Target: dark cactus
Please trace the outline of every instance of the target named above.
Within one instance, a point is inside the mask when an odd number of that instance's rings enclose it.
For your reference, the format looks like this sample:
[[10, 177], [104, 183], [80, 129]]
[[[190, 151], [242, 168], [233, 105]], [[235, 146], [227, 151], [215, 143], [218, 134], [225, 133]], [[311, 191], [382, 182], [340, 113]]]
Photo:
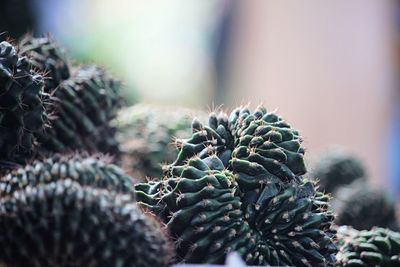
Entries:
[[83, 187], [69, 179], [63, 181], [55, 182], [35, 187], [28, 186], [23, 190], [14, 193], [13, 197], [0, 198], [0, 243], [1, 249], [0, 260], [10, 267], [46, 267], [61, 266], [65, 267], [82, 266], [102, 267], [109, 266], [136, 266], [141, 267], [168, 266], [172, 254], [168, 240], [158, 223], [152, 218], [142, 213], [140, 209], [131, 201], [130, 196], [88, 187]]
[[396, 203], [384, 189], [376, 188], [363, 181], [356, 181], [349, 185], [341, 187], [337, 190], [334, 198], [332, 204], [334, 210], [337, 215], [335, 222], [339, 225], [349, 225], [358, 230], [367, 230], [375, 226], [383, 227], [397, 230], [399, 226], [396, 216]]
[[70, 76], [69, 64], [64, 50], [50, 36], [46, 36], [38, 38], [35, 38], [30, 35], [26, 35], [19, 43], [20, 54], [27, 56], [33, 67], [45, 74], [45, 88], [46, 92], [51, 92], [64, 80], [68, 79]]
[[33, 148], [37, 144], [35, 134], [43, 132], [47, 121], [47, 116], [45, 108], [46, 103], [42, 100], [46, 97], [43, 91], [43, 77], [33, 71], [27, 57], [19, 57], [15, 48], [9, 42], [1, 42], [0, 45], [0, 147], [0, 160], [12, 162], [23, 162], [31, 156]]
[[11, 172], [0, 179], [0, 197], [10, 196], [15, 192], [29, 187], [33, 187], [54, 182], [61, 180], [69, 179], [83, 186], [90, 186], [96, 188], [107, 189], [119, 193], [125, 193], [133, 195], [133, 182], [131, 177], [127, 176], [116, 166], [108, 163], [107, 159], [96, 157], [85, 157], [80, 155], [64, 156], [56, 155], [50, 158], [42, 160], [37, 160], [32, 163]]

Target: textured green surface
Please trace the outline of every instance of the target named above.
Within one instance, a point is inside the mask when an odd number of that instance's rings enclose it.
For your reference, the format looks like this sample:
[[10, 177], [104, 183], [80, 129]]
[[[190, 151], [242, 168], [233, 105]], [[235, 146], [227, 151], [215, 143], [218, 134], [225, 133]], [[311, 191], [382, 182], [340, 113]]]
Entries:
[[28, 57], [30, 62], [33, 67], [42, 72], [45, 76], [45, 88], [46, 92], [51, 92], [64, 80], [68, 79], [70, 75], [69, 65], [66, 54], [62, 48], [49, 36], [39, 37], [41, 38], [35, 38], [30, 35], [27, 35], [23, 37], [19, 43], [19, 53]]
[[190, 125], [194, 117], [198, 117], [202, 118], [206, 117], [203, 112], [179, 107], [166, 107], [147, 104], [138, 104], [121, 110], [114, 122], [115, 126], [118, 128], [117, 139], [121, 143], [120, 147], [123, 154], [122, 160], [122, 164], [125, 170], [133, 176], [144, 180], [145, 177], [162, 177], [163, 173], [162, 168], [162, 163], [170, 163], [175, 160], [178, 151], [172, 144], [174, 138], [185, 138], [191, 136], [191, 129]]
[[366, 173], [365, 168], [360, 160], [354, 155], [342, 149], [333, 149], [321, 155], [315, 163], [312, 169], [311, 173], [312, 177], [318, 179], [321, 189], [327, 192], [332, 193], [338, 188], [343, 185], [349, 184], [356, 180], [361, 179], [366, 180]]
[[12, 172], [0, 179], [0, 197], [10, 196], [16, 191], [21, 190], [27, 187], [34, 187], [43, 184], [47, 184], [61, 180], [70, 179], [84, 186], [90, 186], [96, 188], [107, 189], [119, 193], [126, 193], [133, 194], [133, 189], [132, 178], [125, 175], [116, 165], [108, 164], [107, 159], [92, 157], [86, 157], [78, 155], [68, 156], [62, 156], [56, 155], [50, 158], [36, 161]]
[[192, 263], [221, 263], [228, 251], [238, 251], [249, 265], [264, 265], [321, 266], [334, 265], [336, 248], [332, 241], [335, 232], [330, 228], [333, 217], [328, 204], [328, 197], [315, 189], [314, 183], [300, 176], [305, 173], [303, 157], [304, 151], [300, 144], [299, 134], [280, 118], [260, 107], [253, 114], [246, 108], [234, 110], [229, 118], [223, 113], [210, 115], [209, 124], [205, 126], [195, 119], [192, 124], [193, 134], [189, 139], [176, 140], [180, 150], [177, 160], [166, 169], [166, 176], [163, 181], [143, 183], [136, 185], [137, 197], [141, 204], [159, 215], [176, 241], [177, 252], [180, 260]]
[[154, 219], [143, 214], [127, 195], [116, 194], [112, 192], [82, 186], [68, 179], [64, 181], [55, 182], [35, 187], [27, 187], [10, 198], [0, 198], [0, 243], [1, 247], [0, 258], [11, 267], [31, 266], [36, 267], [55, 267], [90, 266], [94, 267], [117, 266], [159, 267], [167, 266], [171, 256], [170, 246], [166, 237], [158, 224]]
[[348, 226], [343, 226], [338, 228], [337, 232], [339, 251], [337, 258], [337, 266], [350, 267], [370, 267], [379, 266], [383, 267], [396, 266], [400, 266], [400, 233], [391, 231], [387, 229], [376, 227], [369, 230], [358, 231]]
[[117, 111], [121, 105], [121, 99], [119, 93], [121, 83], [115, 80], [108, 74], [104, 70], [94, 66], [88, 66], [75, 69], [70, 79], [63, 82], [54, 94], [54, 115], [51, 121], [51, 127], [38, 138], [41, 143], [41, 153], [47, 153], [77, 151], [101, 152], [114, 154], [118, 152], [118, 144], [115, 138], [115, 129], [108, 124], [115, 116]]
[[398, 223], [396, 217], [396, 208], [394, 200], [390, 196], [388, 192], [382, 189], [373, 186], [361, 180], [362, 181], [356, 181], [347, 186], [344, 186], [338, 189], [333, 200], [332, 205], [337, 216], [334, 222], [340, 225], [349, 225], [359, 230], [367, 230], [374, 226], [377, 226], [394, 229], [398, 229]]
[[0, 45], [0, 133], [0, 160], [23, 162], [30, 157], [32, 150], [36, 143], [34, 134], [43, 131], [47, 119], [47, 115], [45, 111], [45, 103], [41, 100], [44, 98], [43, 87], [43, 77], [33, 71], [26, 57], [19, 57], [14, 47], [9, 42], [1, 42]]

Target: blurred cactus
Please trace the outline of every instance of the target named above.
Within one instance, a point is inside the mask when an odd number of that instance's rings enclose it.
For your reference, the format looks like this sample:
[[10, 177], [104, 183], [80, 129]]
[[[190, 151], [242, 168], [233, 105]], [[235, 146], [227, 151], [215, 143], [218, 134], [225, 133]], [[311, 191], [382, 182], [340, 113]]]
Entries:
[[172, 144], [174, 138], [184, 138], [191, 135], [191, 129], [190, 124], [194, 117], [203, 118], [207, 116], [202, 112], [185, 108], [163, 107], [146, 104], [139, 104], [122, 109], [113, 123], [118, 129], [117, 136], [122, 152], [122, 166], [128, 173], [143, 180], [147, 177], [158, 178], [162, 177], [163, 173], [162, 168], [162, 163], [171, 163], [176, 157], [178, 151]]
[[349, 185], [339, 188], [336, 193], [332, 203], [333, 208], [337, 215], [335, 222], [339, 225], [349, 225], [359, 230], [367, 230], [375, 226], [376, 226], [394, 229], [398, 229], [398, 223], [396, 217], [396, 207], [394, 201], [385, 190], [372, 187], [372, 186], [362, 180], [356, 181]]
[[356, 180], [361, 179], [366, 179], [366, 172], [364, 167], [361, 161], [356, 156], [345, 150], [337, 148], [320, 155], [318, 159], [315, 163], [311, 171], [311, 176], [319, 180], [320, 188], [326, 192], [332, 193], [339, 187], [343, 185], [349, 184]]

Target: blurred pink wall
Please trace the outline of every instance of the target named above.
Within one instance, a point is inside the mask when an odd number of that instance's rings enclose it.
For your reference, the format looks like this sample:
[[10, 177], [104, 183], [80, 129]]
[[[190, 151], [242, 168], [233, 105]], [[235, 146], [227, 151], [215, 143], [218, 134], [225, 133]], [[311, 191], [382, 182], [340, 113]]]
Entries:
[[352, 0], [325, 1], [315, 0], [292, 1], [288, 0], [272, 1], [240, 1], [240, 15], [238, 19], [231, 53], [233, 57], [230, 63], [230, 86], [235, 91], [229, 96], [231, 105], [250, 102], [255, 106], [262, 101], [269, 109], [278, 108], [279, 113], [286, 118], [288, 122], [301, 131], [305, 139], [305, 145], [308, 150], [306, 158], [311, 159], [330, 145], [342, 145], [361, 156], [367, 163], [370, 176], [374, 182], [379, 182], [387, 177], [385, 166], [387, 127], [394, 67], [391, 58], [391, 53], [393, 14], [392, 2], [387, 0], [378, 1]]

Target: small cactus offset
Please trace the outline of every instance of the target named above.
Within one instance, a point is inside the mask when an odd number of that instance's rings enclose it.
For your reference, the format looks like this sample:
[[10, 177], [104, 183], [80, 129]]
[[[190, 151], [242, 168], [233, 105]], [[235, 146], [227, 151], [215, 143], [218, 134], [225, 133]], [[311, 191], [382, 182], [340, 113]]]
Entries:
[[155, 178], [163, 176], [162, 163], [171, 162], [175, 160], [177, 154], [177, 150], [172, 144], [174, 138], [185, 138], [191, 136], [191, 129], [190, 124], [194, 117], [206, 117], [201, 111], [197, 111], [186, 108], [161, 107], [148, 104], [136, 104], [136, 105], [122, 109], [115, 120], [114, 125], [118, 128], [117, 139], [121, 145], [123, 168], [130, 174], [143, 180], [147, 177]]
[[336, 192], [336, 195], [332, 202], [333, 209], [337, 214], [335, 221], [336, 224], [341, 225], [349, 225], [358, 230], [367, 230], [375, 226], [383, 227], [397, 230], [399, 226], [396, 216], [396, 205], [394, 200], [383, 189], [375, 188], [362, 180], [358, 180], [347, 186], [340, 187]]
[[370, 230], [357, 231], [349, 226], [340, 226], [337, 231], [337, 241], [339, 248], [339, 252], [337, 256], [337, 261], [336, 266], [351, 267], [372, 267], [379, 266], [383, 267], [396, 266], [400, 266], [400, 233], [383, 228], [375, 227]]
[[39, 74], [33, 71], [28, 59], [25, 57], [18, 56], [16, 48], [8, 42], [1, 42], [0, 45], [0, 139], [0, 160], [15, 162], [23, 162], [32, 155], [33, 149], [37, 144], [35, 134], [43, 131], [47, 122], [46, 103], [42, 100], [46, 97], [43, 91], [43, 77]]
[[334, 231], [331, 227], [333, 215], [329, 208], [329, 197], [317, 191], [314, 183], [300, 176], [305, 173], [303, 157], [304, 152], [299, 134], [280, 118], [260, 107], [253, 114], [247, 109], [235, 109], [229, 118], [224, 114], [210, 114], [209, 125], [204, 125], [195, 119], [193, 123], [193, 134], [190, 138], [176, 141], [180, 148], [177, 160], [166, 168], [166, 177], [161, 181], [142, 183], [135, 186], [139, 203], [155, 213], [165, 222], [170, 233], [176, 241], [177, 254], [182, 261], [192, 263], [222, 263], [228, 251], [237, 251], [249, 265], [330, 266], [335, 262], [336, 247], [333, 243]]
[[34, 68], [44, 73], [45, 77], [45, 88], [46, 92], [51, 92], [64, 80], [68, 79], [70, 76], [70, 68], [65, 51], [58, 45], [56, 41], [49, 36], [44, 36], [39, 38], [35, 38], [29, 34], [23, 37], [19, 43], [19, 53], [27, 57]]
[[16, 192], [13, 196], [0, 199], [0, 244], [2, 248], [0, 255], [0, 260], [9, 267], [82, 266], [104, 267], [109, 266], [167, 267], [170, 261], [172, 253], [168, 239], [154, 219], [142, 213], [138, 207], [133, 203], [129, 195], [125, 195], [89, 187], [83, 187], [71, 180], [66, 180], [33, 187], [28, 186], [23, 190]]
[[354, 181], [359, 179], [366, 180], [366, 173], [365, 168], [360, 160], [354, 155], [348, 152], [343, 149], [336, 148], [321, 155], [319, 159], [315, 163], [312, 169], [311, 173], [312, 177], [319, 180], [320, 188], [326, 192], [330, 193], [334, 193], [335, 190], [341, 186], [350, 184]]
[[107, 159], [96, 157], [87, 157], [79, 155], [66, 156], [54, 155], [53, 157], [41, 160], [37, 160], [32, 163], [11, 172], [0, 179], [0, 197], [12, 196], [14, 192], [21, 190], [27, 187], [33, 187], [58, 181], [68, 179], [78, 183], [83, 186], [90, 186], [96, 188], [106, 189], [118, 193], [124, 193], [133, 195], [133, 182], [131, 177], [127, 176], [116, 166], [108, 163]]

